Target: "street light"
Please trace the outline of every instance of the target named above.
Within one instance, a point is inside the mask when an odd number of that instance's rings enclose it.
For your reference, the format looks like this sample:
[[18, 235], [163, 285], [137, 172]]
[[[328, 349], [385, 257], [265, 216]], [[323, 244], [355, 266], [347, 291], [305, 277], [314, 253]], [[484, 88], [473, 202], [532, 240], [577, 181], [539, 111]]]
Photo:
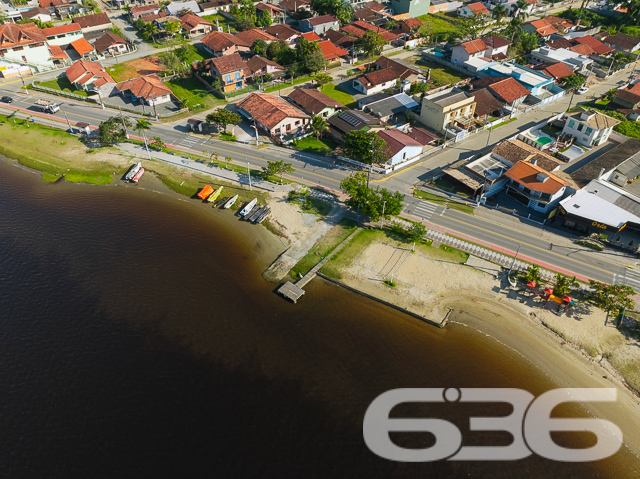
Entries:
[[[249, 183], [249, 188], [251, 192], [252, 190], [252, 185], [250, 171], [250, 165], [248, 161], [247, 162], [247, 168]], [[247, 160], [247, 157], [245, 157], [245, 160]]]
[[519, 253], [520, 247], [521, 249], [521, 244], [518, 244], [518, 246], [516, 254], [514, 257], [514, 258], [508, 272], [507, 277], [510, 277], [510, 274], [517, 259]]
[[385, 209], [386, 203], [386, 201], [383, 201], [383, 207], [381, 219], [380, 229], [382, 229], [384, 216]]

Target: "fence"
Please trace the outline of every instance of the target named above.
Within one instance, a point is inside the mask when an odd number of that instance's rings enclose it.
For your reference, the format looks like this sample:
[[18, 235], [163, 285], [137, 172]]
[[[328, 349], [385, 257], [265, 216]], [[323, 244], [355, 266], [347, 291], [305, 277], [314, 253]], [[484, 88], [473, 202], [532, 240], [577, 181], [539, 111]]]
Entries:
[[99, 103], [94, 99], [73, 93], [41, 86], [34, 80], [31, 85], [32, 89], [49, 93], [56, 95], [74, 99], [77, 100], [89, 102], [94, 103]]

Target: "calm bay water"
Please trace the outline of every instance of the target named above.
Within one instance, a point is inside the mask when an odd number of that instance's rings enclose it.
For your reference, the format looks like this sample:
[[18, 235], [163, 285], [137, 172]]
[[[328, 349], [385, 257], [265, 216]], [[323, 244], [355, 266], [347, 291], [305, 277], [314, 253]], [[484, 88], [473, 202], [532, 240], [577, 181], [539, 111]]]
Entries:
[[[122, 478], [127, 477], [267, 477], [272, 478], [395, 477], [631, 477], [623, 453], [596, 464], [556, 464], [534, 456], [515, 463], [467, 463], [399, 464], [380, 459], [368, 451], [362, 440], [362, 417], [370, 401], [385, 390], [400, 387], [521, 387], [538, 394], [555, 386], [518, 355], [463, 327], [439, 330], [316, 279], [297, 306], [283, 301], [259, 275], [277, 253], [277, 244], [260, 228], [238, 223], [229, 212], [219, 212], [199, 203], [132, 187], [102, 187], [43, 183], [38, 176], [0, 162], [0, 385], [0, 477]], [[465, 442], [509, 444], [508, 436], [466, 435]], [[471, 409], [445, 413], [464, 430]], [[428, 438], [404, 437], [408, 444], [428, 444]]]

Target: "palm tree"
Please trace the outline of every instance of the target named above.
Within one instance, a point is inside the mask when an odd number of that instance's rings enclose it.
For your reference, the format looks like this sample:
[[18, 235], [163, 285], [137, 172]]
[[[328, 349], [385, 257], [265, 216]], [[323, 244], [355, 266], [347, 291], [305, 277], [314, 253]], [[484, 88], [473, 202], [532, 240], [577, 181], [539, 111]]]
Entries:
[[503, 24], [504, 19], [507, 15], [507, 11], [504, 5], [500, 4], [496, 6], [492, 12], [492, 18], [496, 20], [497, 22], [498, 27], [499, 27]]
[[518, 0], [516, 3], [517, 14], [516, 15], [521, 21], [525, 20], [529, 15], [526, 10], [529, 6], [529, 3], [525, 0]]
[[312, 119], [310, 126], [311, 129], [314, 133], [319, 140], [325, 131], [328, 131], [329, 125], [327, 121], [323, 117], [319, 115], [315, 115]]
[[157, 25], [153, 22], [149, 22], [144, 25], [144, 29], [145, 33], [151, 37], [154, 42], [156, 42], [155, 34], [159, 33], [159, 29]]
[[614, 98], [617, 91], [617, 89], [613, 88], [612, 87], [604, 96], [604, 98], [609, 101], [612, 101]]
[[569, 277], [558, 273], [556, 276], [554, 288], [554, 295], [558, 297], [562, 297], [570, 292], [570, 289], [578, 287], [575, 277]]
[[143, 118], [144, 119], [138, 119], [135, 124], [133, 128], [139, 135], [141, 134], [144, 140], [146, 149], [150, 160], [151, 159], [149, 151], [148, 144], [146, 136], [146, 131], [151, 129], [151, 125], [149, 121]]
[[521, 20], [517, 18], [513, 18], [510, 23], [510, 27], [514, 29], [512, 34], [511, 41], [513, 43], [516, 34], [520, 28], [521, 24], [522, 26], [522, 22]]
[[233, 159], [229, 156], [226, 156], [225, 158], [226, 164], [225, 168], [228, 169], [228, 163]]

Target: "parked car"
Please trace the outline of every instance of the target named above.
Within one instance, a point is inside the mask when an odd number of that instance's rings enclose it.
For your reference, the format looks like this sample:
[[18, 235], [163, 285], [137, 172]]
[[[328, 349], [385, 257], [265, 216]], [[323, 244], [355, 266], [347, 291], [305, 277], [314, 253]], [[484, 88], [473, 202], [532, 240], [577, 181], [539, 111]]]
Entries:
[[586, 87], [582, 87], [577, 90], [577, 93], [581, 95], [586, 93], [590, 90]]
[[14, 99], [8, 96], [3, 96], [0, 98], [0, 102], [1, 101], [5, 103], [12, 103]]

